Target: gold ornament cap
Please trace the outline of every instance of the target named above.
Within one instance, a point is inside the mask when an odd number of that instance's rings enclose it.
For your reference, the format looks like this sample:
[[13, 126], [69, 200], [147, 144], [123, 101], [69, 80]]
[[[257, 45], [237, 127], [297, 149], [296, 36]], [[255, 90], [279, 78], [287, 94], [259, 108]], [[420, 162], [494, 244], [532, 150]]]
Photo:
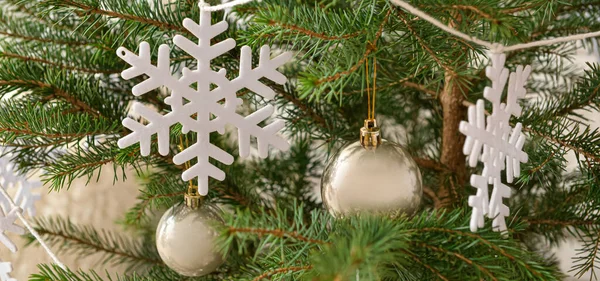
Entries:
[[185, 205], [186, 205], [193, 210], [198, 209], [200, 205], [202, 200], [202, 196], [198, 193], [197, 187], [191, 186], [188, 190], [188, 191], [184, 196]]
[[380, 130], [377, 126], [376, 119], [364, 119], [364, 126], [360, 130], [360, 142], [363, 148], [370, 150], [375, 150], [382, 142], [380, 134]]

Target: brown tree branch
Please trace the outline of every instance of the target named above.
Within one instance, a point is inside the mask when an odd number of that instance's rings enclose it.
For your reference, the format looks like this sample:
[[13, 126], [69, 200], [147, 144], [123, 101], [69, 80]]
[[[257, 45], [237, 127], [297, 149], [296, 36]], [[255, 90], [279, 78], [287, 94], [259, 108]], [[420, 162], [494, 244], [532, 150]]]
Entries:
[[441, 201], [437, 196], [435, 192], [430, 188], [425, 186], [423, 186], [423, 193], [432, 200], [434, 204], [434, 208], [438, 209], [439, 207], [440, 209]]

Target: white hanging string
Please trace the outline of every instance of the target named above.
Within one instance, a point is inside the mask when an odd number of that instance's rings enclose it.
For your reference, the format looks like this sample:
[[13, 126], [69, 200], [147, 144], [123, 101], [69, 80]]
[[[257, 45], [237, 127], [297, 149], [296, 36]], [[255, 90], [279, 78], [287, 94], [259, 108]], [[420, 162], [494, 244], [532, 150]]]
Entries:
[[201, 10], [208, 11], [212, 11], [210, 12], [222, 10], [235, 7], [236, 6], [245, 4], [253, 1], [255, 0], [236, 0], [226, 3], [218, 5], [212, 6], [206, 4], [204, 0], [200, 0], [199, 2], [199, 6]]
[[[26, 219], [21, 212], [16, 212], [17, 216], [23, 224], [35, 238], [50, 257], [54, 263], [64, 270], [66, 270], [65, 265], [60, 261], [37, 232]], [[1, 184], [0, 186], [0, 192], [6, 199], [8, 201], [11, 208], [20, 208], [15, 203], [12, 198]]]
[[412, 14], [417, 16], [429, 22], [439, 28], [460, 38], [486, 47], [495, 53], [500, 53], [535, 47], [551, 45], [564, 42], [575, 41], [600, 36], [600, 31], [593, 32], [573, 35], [548, 39], [526, 43], [517, 44], [509, 46], [503, 46], [502, 44], [485, 41], [471, 36], [461, 32], [446, 25], [415, 7], [402, 0], [389, 0], [394, 4], [403, 8]]

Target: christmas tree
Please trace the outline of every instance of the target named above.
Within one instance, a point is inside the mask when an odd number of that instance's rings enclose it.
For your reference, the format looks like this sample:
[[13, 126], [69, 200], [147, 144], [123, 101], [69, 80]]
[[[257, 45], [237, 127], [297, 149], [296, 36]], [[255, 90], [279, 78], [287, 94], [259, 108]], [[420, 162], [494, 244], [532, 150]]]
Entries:
[[[102, 255], [97, 271], [83, 271], [60, 264], [40, 264], [31, 280], [560, 280], [566, 278], [549, 249], [573, 237], [581, 241], [571, 274], [578, 276], [594, 271], [600, 261], [600, 134], [582, 112], [600, 110], [600, 68], [592, 63], [583, 71], [572, 60], [580, 45], [590, 50], [598, 43], [596, 38], [512, 48], [508, 46], [600, 30], [600, 2], [592, 0], [557, 1], [553, 0], [431, 0], [407, 2], [448, 27], [474, 38], [497, 43], [491, 48], [448, 32], [392, 0], [261, 0], [218, 11], [208, 11], [198, 1], [120, 0], [7, 0], [0, 2], [0, 153], [0, 174], [14, 168], [21, 176], [41, 172], [44, 188], [51, 192], [72, 192], [74, 179], [96, 180], [101, 168], [113, 167], [116, 182], [125, 181], [124, 170], [134, 170], [142, 184], [137, 203], [120, 220], [123, 232], [102, 231], [91, 222], [77, 225], [66, 217], [48, 217], [30, 208], [36, 198], [23, 195], [36, 185], [23, 183], [13, 202], [0, 200], [0, 230], [22, 233], [13, 223], [21, 215], [30, 220], [36, 234], [25, 234], [33, 247], [44, 240], [57, 255]], [[390, 184], [418, 195], [386, 212], [345, 212], [321, 200], [320, 181], [325, 189], [332, 177], [329, 165], [346, 145], [362, 138], [355, 150], [382, 153], [390, 143], [419, 168], [411, 168], [413, 180], [405, 182], [404, 170], [385, 169], [386, 161], [357, 167], [348, 177], [361, 191], [345, 195], [374, 204], [394, 195], [392, 190], [376, 194], [380, 185]], [[223, 263], [197, 277], [187, 277], [169, 263], [156, 235], [158, 221], [167, 208], [218, 205], [217, 219], [206, 225], [219, 233], [216, 240], [205, 239], [195, 228], [185, 233], [188, 259], [207, 258], [195, 244], [214, 246]], [[102, 274], [105, 264], [126, 264], [128, 270], [115, 276]], [[9, 280], [10, 266], [8, 256], [0, 255], [0, 280]], [[502, 112], [508, 123], [480, 138]], [[576, 169], [567, 169], [568, 155], [575, 155]], [[0, 231], [1, 252], [9, 245]], [[493, 141], [511, 148], [494, 150]], [[12, 186], [6, 174], [2, 189]]]

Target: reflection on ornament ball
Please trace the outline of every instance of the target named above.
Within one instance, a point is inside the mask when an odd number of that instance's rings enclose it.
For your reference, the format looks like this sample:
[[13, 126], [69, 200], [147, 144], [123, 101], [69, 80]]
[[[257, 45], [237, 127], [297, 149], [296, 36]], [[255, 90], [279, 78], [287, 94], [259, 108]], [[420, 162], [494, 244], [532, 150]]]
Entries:
[[202, 204], [198, 209], [193, 209], [189, 207], [184, 203], [180, 203], [167, 210], [159, 222], [156, 233], [156, 243], [159, 254], [165, 264], [175, 271], [182, 275], [189, 276], [201, 276], [209, 274], [218, 268], [223, 262], [224, 258], [217, 250], [215, 245], [216, 239], [219, 234], [214, 225], [219, 223], [223, 223], [218, 207], [210, 204]]
[[381, 144], [375, 149], [366, 149], [362, 147], [360, 142], [351, 143], [340, 150], [337, 155], [333, 157], [324, 171], [321, 184], [322, 199], [329, 212], [336, 217], [362, 212], [387, 215], [395, 217], [401, 214], [412, 215], [419, 207], [422, 197], [422, 182], [419, 168], [407, 151], [397, 144], [383, 140]]

